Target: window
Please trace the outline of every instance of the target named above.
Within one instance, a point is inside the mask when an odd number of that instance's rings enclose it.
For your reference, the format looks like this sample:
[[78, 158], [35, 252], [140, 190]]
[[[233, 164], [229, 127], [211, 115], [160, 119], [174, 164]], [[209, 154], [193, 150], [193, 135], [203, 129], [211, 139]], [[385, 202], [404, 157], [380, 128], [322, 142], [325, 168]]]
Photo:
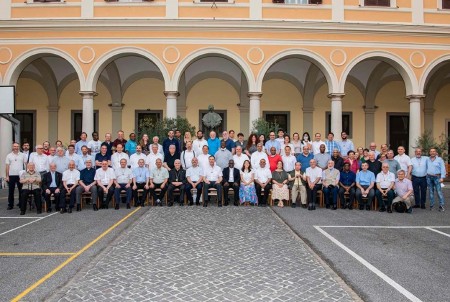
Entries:
[[290, 132], [290, 114], [291, 113], [287, 112], [263, 111], [263, 116], [266, 121], [270, 123], [275, 123], [275, 122], [280, 126], [278, 127], [282, 129], [286, 132]]
[[[75, 139], [78, 140], [83, 130], [82, 129], [82, 111], [72, 110], [71, 114], [72, 116], [72, 128], [71, 139]], [[94, 131], [98, 132], [98, 110], [94, 110]]]
[[136, 110], [135, 113], [135, 130], [139, 136], [140, 138], [142, 132], [144, 128], [148, 128], [149, 125], [152, 125], [162, 118], [162, 110]]
[[[352, 137], [352, 112], [343, 112], [342, 115], [342, 131], [344, 131], [347, 133], [348, 137]], [[332, 131], [331, 130], [331, 112], [326, 112], [326, 124], [327, 134]], [[340, 137], [340, 133], [338, 134], [334, 133], [335, 137]]]
[[442, 9], [450, 9], [450, 0], [442, 0]]
[[322, 4], [322, 0], [273, 0], [273, 3], [277, 3], [294, 4]]
[[206, 139], [209, 138], [209, 132], [212, 130], [216, 132], [218, 137], [220, 136], [223, 131], [227, 129], [227, 123], [226, 125], [227, 115], [227, 111], [225, 110], [215, 110], [214, 112], [218, 114], [219, 114], [222, 119], [221, 124], [215, 128], [211, 129], [207, 128], [203, 123], [202, 120], [205, 114], [209, 112], [208, 110], [200, 110], [199, 115], [199, 129], [202, 130]]
[[[20, 121], [20, 134], [21, 140], [20, 145], [21, 145], [26, 142], [30, 144], [31, 151], [32, 150], [33, 150], [35, 145], [36, 127], [36, 111], [19, 111], [19, 109], [13, 117]], [[15, 142], [15, 137], [14, 140]]]
[[389, 0], [364, 0], [364, 6], [378, 6], [387, 7], [391, 7], [391, 1]]

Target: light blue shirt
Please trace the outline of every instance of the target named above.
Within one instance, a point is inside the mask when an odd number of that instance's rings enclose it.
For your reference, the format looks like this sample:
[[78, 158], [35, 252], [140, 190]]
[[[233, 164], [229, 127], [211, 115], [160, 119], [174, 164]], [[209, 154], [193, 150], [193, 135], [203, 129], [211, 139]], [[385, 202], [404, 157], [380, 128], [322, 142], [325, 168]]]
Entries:
[[266, 152], [270, 154], [270, 151], [271, 147], [275, 147], [276, 149], [276, 153], [280, 153], [281, 146], [279, 142], [276, 140], [268, 140], [265, 144], [265, 148]]
[[81, 150], [82, 146], [86, 146], [87, 148], [88, 144], [88, 141], [84, 141], [80, 140], [76, 143], [75, 148], [75, 153], [81, 156], [82, 155], [82, 151]]
[[55, 174], [57, 173], [53, 172], [50, 172], [52, 177], [52, 181], [50, 185], [50, 187], [57, 187], [56, 182]]
[[[331, 156], [333, 153], [334, 149], [336, 149], [340, 152], [341, 152], [341, 148], [338, 142], [337, 142], [333, 140], [332, 141], [326, 140], [325, 143], [327, 152], [325, 153], [329, 153]], [[347, 154], [344, 155], [347, 156]]]
[[411, 158], [412, 168], [412, 175], [416, 177], [423, 177], [427, 175], [427, 171], [428, 163], [427, 165], [429, 158], [426, 156], [422, 156], [420, 157], [413, 157]]
[[438, 176], [442, 179], [445, 178], [446, 174], [446, 171], [444, 161], [439, 157], [437, 155], [433, 161], [431, 158], [428, 158], [427, 169], [427, 174], [432, 175], [440, 175]]
[[146, 183], [148, 177], [150, 177], [150, 173], [148, 169], [144, 167], [137, 167], [132, 170], [133, 176], [134, 177], [136, 178], [136, 183]]
[[375, 177], [374, 173], [368, 170], [365, 171], [361, 170], [356, 176], [356, 183], [358, 183], [362, 186], [368, 186], [375, 182]]
[[348, 140], [339, 142], [341, 154], [341, 156], [345, 157], [348, 156], [348, 152], [352, 150], [354, 151], [354, 145], [352, 141], [347, 139]]
[[78, 161], [76, 162], [77, 168], [80, 171], [86, 168], [86, 164], [85, 164], [88, 159], [90, 159], [94, 168], [95, 164], [95, 158], [90, 155], [81, 155]]

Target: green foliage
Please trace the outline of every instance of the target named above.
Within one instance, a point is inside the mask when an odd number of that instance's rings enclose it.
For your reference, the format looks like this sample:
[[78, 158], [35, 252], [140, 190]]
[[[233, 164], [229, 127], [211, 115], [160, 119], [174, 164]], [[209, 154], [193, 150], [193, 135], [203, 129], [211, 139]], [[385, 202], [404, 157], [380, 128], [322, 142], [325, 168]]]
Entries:
[[276, 121], [276, 119], [273, 123], [261, 118], [257, 118], [259, 119], [254, 120], [252, 124], [253, 127], [252, 132], [258, 135], [263, 134], [267, 137], [271, 131], [277, 132], [280, 126], [279, 125]]
[[176, 119], [166, 118], [158, 120], [154, 120], [149, 118], [145, 118], [140, 122], [138, 131], [139, 139], [141, 138], [143, 134], [147, 134], [151, 140], [153, 136], [157, 136], [160, 138], [160, 142], [165, 138], [170, 130], [180, 130], [183, 137], [185, 132], [189, 132], [195, 136], [195, 126], [192, 126], [187, 119], [179, 116]]
[[436, 148], [438, 155], [442, 157], [444, 161], [449, 159], [448, 153], [448, 149], [450, 138], [446, 136], [442, 133], [437, 140], [432, 136], [430, 131], [426, 131], [417, 139], [415, 147], [422, 148], [422, 155], [429, 155], [429, 150], [432, 148]]

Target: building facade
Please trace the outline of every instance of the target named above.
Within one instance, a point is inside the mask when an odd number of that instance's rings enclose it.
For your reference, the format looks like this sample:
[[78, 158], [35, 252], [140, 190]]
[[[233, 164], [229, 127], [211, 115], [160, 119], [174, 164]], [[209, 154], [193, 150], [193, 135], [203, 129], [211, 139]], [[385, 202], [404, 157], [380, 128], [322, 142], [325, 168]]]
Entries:
[[[426, 130], [437, 136], [450, 130], [450, 110], [448, 104], [450, 93], [450, 0], [223, 0], [219, 1], [187, 0], [124, 1], [84, 0], [13, 0], [0, 2], [0, 85], [16, 85], [16, 117], [22, 121], [22, 137], [33, 145], [44, 140], [68, 142], [82, 131], [91, 132], [96, 129], [101, 135], [121, 129], [128, 133], [138, 130], [140, 119], [183, 116], [198, 128], [202, 117], [211, 103], [223, 117], [223, 127], [248, 135], [254, 120], [260, 117], [278, 121], [289, 133], [298, 132], [320, 133], [348, 131], [356, 146], [366, 146], [372, 141], [394, 145], [404, 144], [412, 148], [418, 136]], [[10, 123], [0, 118], [0, 132], [2, 139], [0, 155], [3, 159], [8, 151], [13, 137]]]

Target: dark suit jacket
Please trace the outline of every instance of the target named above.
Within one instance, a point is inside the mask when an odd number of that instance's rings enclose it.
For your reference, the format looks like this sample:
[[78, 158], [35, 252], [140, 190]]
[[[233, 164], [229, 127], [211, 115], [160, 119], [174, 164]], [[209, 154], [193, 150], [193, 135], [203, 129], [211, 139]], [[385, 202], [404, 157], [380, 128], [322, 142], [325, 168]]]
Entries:
[[[42, 187], [43, 191], [44, 191], [49, 188], [52, 182], [52, 179], [51, 172], [48, 172], [44, 174], [42, 180]], [[55, 171], [55, 181], [57, 186], [61, 191], [63, 187], [62, 177], [62, 173]]]
[[[232, 171], [234, 178], [234, 182], [238, 184], [240, 184], [240, 172], [237, 168], [233, 168], [233, 173]], [[223, 175], [223, 181], [221, 182], [228, 182], [230, 173], [230, 169], [231, 168], [227, 167], [222, 170]]]

